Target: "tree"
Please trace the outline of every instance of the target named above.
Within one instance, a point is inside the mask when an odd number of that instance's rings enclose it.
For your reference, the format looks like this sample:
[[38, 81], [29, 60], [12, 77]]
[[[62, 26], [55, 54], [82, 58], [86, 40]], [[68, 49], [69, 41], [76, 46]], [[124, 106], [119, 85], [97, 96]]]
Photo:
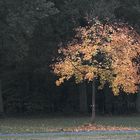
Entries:
[[4, 111], [3, 102], [2, 95], [1, 82], [0, 80], [0, 115], [2, 115]]
[[79, 100], [80, 112], [83, 113], [87, 113], [88, 108], [87, 105], [87, 97], [86, 84], [85, 82], [81, 83], [80, 83], [78, 87], [79, 87], [79, 92], [80, 96], [79, 94]]
[[[108, 22], [102, 23], [98, 20], [95, 19], [90, 26], [85, 27], [81, 27], [77, 29], [77, 33], [74, 40], [67, 45], [67, 47], [59, 49], [60, 56], [56, 60], [56, 61], [52, 66], [54, 73], [60, 78], [55, 82], [58, 86], [66, 80], [68, 80], [72, 77], [76, 77], [75, 78], [76, 83], [83, 82], [84, 80], [93, 81], [94, 84], [97, 77], [100, 82], [99, 88], [103, 88], [106, 83], [108, 83], [110, 88], [112, 88], [114, 95], [119, 95], [119, 91], [123, 91], [127, 93], [136, 93], [138, 90], [138, 85], [140, 81], [139, 72], [139, 65], [140, 43], [140, 35], [132, 27], [125, 23], [119, 22]], [[95, 105], [93, 104], [94, 108], [92, 112], [92, 122], [95, 118], [94, 112], [95, 114]], [[95, 96], [93, 93], [93, 102], [94, 104]]]
[[[1, 39], [0, 44], [1, 55], [0, 70], [1, 73], [0, 76], [1, 83], [0, 86], [2, 86], [2, 92], [0, 88], [0, 94], [4, 93], [3, 92], [3, 88], [5, 90], [3, 87], [3, 81], [6, 81], [6, 83], [9, 83], [9, 78], [12, 84], [15, 79], [18, 81], [21, 77], [22, 77], [26, 79], [26, 84], [29, 85], [28, 83], [29, 83], [28, 79], [26, 78], [29, 74], [29, 73], [32, 69], [32, 63], [34, 64], [33, 54], [32, 38], [33, 38], [36, 27], [39, 22], [45, 18], [47, 18], [56, 14], [59, 12], [55, 7], [53, 2], [48, 1], [44, 0], [33, 0], [29, 1], [25, 0], [18, 0], [20, 1], [14, 0], [9, 1], [7, 0], [2, 0], [0, 3], [0, 34]], [[1, 107], [3, 107], [2, 102], [2, 95], [0, 95], [0, 103]], [[16, 76], [11, 76], [15, 74], [16, 72]], [[24, 81], [23, 78], [20, 83]], [[8, 88], [10, 87], [6, 87], [6, 91]], [[20, 89], [16, 87], [16, 90]], [[20, 75], [23, 75], [24, 72], [24, 77]]]

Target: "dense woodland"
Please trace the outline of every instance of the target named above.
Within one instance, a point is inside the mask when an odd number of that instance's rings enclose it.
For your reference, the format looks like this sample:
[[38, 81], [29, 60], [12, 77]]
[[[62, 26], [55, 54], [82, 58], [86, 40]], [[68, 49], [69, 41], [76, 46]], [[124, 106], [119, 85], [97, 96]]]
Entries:
[[[55, 82], [58, 77], [52, 71], [51, 65], [55, 60], [54, 58], [58, 56], [58, 49], [61, 43], [66, 44], [73, 39], [75, 32], [75, 28], [80, 27], [85, 27], [90, 24], [91, 24], [93, 19], [97, 18], [101, 21], [108, 19], [114, 21], [122, 21], [131, 25], [139, 32], [140, 30], [140, 0], [64, 0], [1, 0], [0, 3], [0, 112], [6, 114], [32, 114], [65, 113], [82, 113], [87, 114], [91, 112], [91, 82], [85, 82], [76, 84], [73, 78], [67, 81], [60, 86], [56, 86]], [[136, 104], [139, 97], [138, 94], [126, 94], [122, 92], [119, 96], [114, 96], [108, 85], [106, 85], [101, 91], [96, 87], [96, 112], [99, 114], [119, 114], [134, 113], [138, 111], [139, 109]], [[95, 84], [98, 85], [98, 79]]]

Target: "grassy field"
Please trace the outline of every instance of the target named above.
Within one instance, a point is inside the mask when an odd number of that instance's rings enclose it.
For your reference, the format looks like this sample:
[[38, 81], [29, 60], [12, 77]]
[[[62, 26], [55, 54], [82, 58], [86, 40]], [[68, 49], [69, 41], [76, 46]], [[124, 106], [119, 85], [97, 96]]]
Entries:
[[[63, 129], [71, 128], [80, 126], [86, 124], [90, 123], [91, 118], [83, 116], [84, 117], [71, 117], [67, 116], [67, 117], [56, 116], [44, 117], [39, 116], [37, 117], [13, 117], [1, 118], [0, 120], [0, 140], [51, 140], [86, 140], [84, 139], [91, 140], [95, 140], [93, 139], [100, 140], [104, 139], [109, 140], [122, 140], [120, 139], [127, 140], [139, 140], [140, 138], [140, 133], [134, 133], [134, 134], [127, 132], [129, 133], [123, 134], [112, 134], [108, 133], [108, 134], [97, 133], [90, 135], [89, 133], [82, 135], [73, 135], [69, 134], [57, 135], [54, 134], [50, 136], [45, 132], [62, 132]], [[96, 119], [96, 124], [98, 125], [109, 126], [128, 127], [135, 128], [140, 131], [140, 116], [138, 115], [134, 115], [132, 116], [104, 116], [105, 117], [97, 116]], [[16, 133], [26, 133], [22, 136], [20, 136]], [[15, 134], [12, 136], [6, 136], [6, 134]], [[39, 133], [42, 135], [33, 135]], [[30, 137], [29, 133], [33, 133]], [[4, 134], [3, 137], [1, 134]]]
[[[0, 133], [25, 133], [29, 132], [33, 133], [38, 132], [48, 132], [61, 131], [64, 129], [80, 126], [81, 125], [90, 123], [90, 117], [63, 117], [57, 116], [59, 117], [55, 117], [51, 116], [53, 117], [20, 117], [14, 118], [16, 117], [1, 118], [0, 121]], [[138, 115], [135, 115], [131, 116], [119, 116], [115, 117], [115, 116], [110, 117], [104, 116], [106, 117], [97, 116], [96, 119], [96, 124], [98, 125], [113, 126], [124, 127], [128, 127], [135, 128], [140, 130], [140, 116]]]

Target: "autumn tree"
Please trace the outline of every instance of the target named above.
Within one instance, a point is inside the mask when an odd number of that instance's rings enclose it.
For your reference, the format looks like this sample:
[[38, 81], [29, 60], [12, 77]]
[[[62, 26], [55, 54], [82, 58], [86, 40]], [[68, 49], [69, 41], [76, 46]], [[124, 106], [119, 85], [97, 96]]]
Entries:
[[[140, 37], [138, 33], [132, 27], [125, 23], [119, 22], [110, 22], [102, 23], [98, 20], [94, 20], [89, 26], [76, 29], [77, 33], [73, 41], [69, 42], [65, 48], [61, 46], [58, 51], [60, 55], [56, 60], [56, 62], [52, 66], [54, 73], [60, 78], [55, 82], [58, 86], [66, 80], [68, 80], [73, 77], [75, 77], [76, 84], [82, 82], [86, 80], [95, 83], [95, 79], [98, 78], [100, 82], [99, 88], [103, 88], [106, 83], [108, 83], [110, 88], [112, 88], [114, 95], [119, 95], [120, 91], [124, 91], [126, 93], [136, 93], [138, 90], [138, 85], [140, 81], [139, 72], [139, 64], [138, 60], [140, 51]], [[92, 121], [96, 120], [95, 119], [95, 92], [93, 92], [92, 115]], [[93, 91], [94, 89], [94, 84], [93, 85]]]

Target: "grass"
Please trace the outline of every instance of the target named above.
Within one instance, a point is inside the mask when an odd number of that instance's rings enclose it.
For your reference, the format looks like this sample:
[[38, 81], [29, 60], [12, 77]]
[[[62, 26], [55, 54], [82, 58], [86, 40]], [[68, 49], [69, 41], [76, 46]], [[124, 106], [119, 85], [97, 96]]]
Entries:
[[[39, 116], [41, 117], [13, 117], [1, 118], [0, 121], [0, 133], [32, 133], [39, 132], [37, 133], [44, 132], [48, 132], [61, 131], [64, 129], [71, 128], [79, 126], [90, 123], [91, 118], [86, 116], [81, 117], [63, 117], [59, 116], [43, 117]], [[45, 135], [46, 136], [0, 136], [0, 140], [2, 139], [9, 140], [36, 140], [86, 140], [84, 139], [90, 140], [95, 139], [99, 140], [104, 139], [111, 140], [109, 139], [116, 140], [121, 140], [119, 139], [128, 140], [139, 140], [140, 138], [140, 134], [129, 134], [131, 133], [125, 134], [104, 134], [100, 133], [102, 134], [88, 135], [69, 135], [65, 134], [61, 136], [57, 135], [51, 136], [49, 137]], [[96, 124], [99, 125], [112, 126], [125, 127], [129, 127], [136, 128], [140, 130], [140, 116], [138, 115], [134, 115], [132, 116], [107, 116], [101, 117], [103, 116], [97, 116], [96, 119]]]
[[[60, 117], [23, 117], [13, 118], [15, 117], [1, 118], [0, 121], [0, 133], [25, 133], [29, 132], [33, 133], [38, 132], [62, 131], [64, 129], [69, 128], [76, 127], [81, 125], [90, 123], [90, 117], [62, 117], [58, 116]], [[96, 124], [102, 125], [124, 127], [130, 127], [140, 129], [140, 117], [139, 115], [135, 115], [133, 116], [119, 116], [117, 117], [113, 116], [107, 117], [102, 117], [100, 116], [96, 117]]]
[[125, 127], [130, 127], [140, 129], [140, 116], [138, 115], [134, 115], [132, 116], [119, 116], [105, 117], [98, 117], [96, 121], [97, 124], [106, 125], [112, 126]]
[[80, 125], [89, 122], [88, 117], [78, 118], [66, 118], [62, 117], [56, 118], [38, 118], [39, 117], [35, 118], [36, 117], [32, 118], [29, 117], [25, 118], [10, 118], [0, 119], [0, 132], [3, 133], [18, 133], [35, 132], [40, 132], [57, 131], [62, 131], [60, 130], [69, 127], [79, 126]]

